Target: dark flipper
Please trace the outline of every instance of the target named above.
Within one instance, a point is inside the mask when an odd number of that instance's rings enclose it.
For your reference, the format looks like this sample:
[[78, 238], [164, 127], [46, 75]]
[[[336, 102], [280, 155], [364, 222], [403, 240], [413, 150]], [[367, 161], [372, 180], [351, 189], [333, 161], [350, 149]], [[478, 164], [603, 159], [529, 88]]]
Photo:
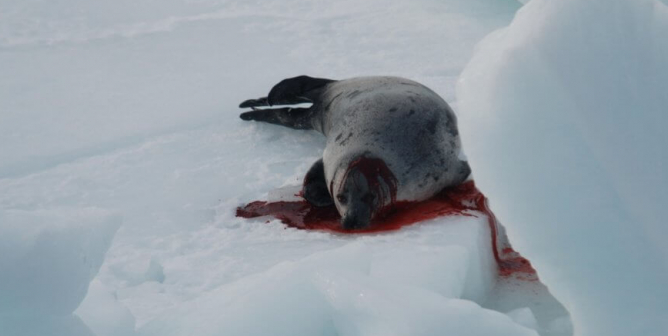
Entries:
[[250, 99], [246, 100], [239, 105], [240, 108], [251, 108], [258, 107], [269, 106], [267, 99], [267, 97], [260, 97], [262, 98], [254, 99]]
[[314, 102], [319, 94], [320, 89], [330, 83], [335, 82], [335, 80], [320, 78], [314, 78], [303, 75], [297, 77], [285, 79], [274, 86], [270, 91], [267, 97], [263, 97], [256, 99], [250, 99], [241, 103], [239, 107], [243, 108], [254, 107], [260, 107], [278, 105], [290, 105], [304, 103]]
[[319, 90], [328, 84], [334, 82], [334, 80], [321, 78], [314, 78], [303, 75], [301, 76], [295, 77], [283, 80], [274, 86], [269, 93], [267, 99], [269, 105], [281, 104], [292, 101], [305, 102], [302, 100], [314, 101], [317, 95]]
[[[243, 102], [238, 107], [243, 108], [265, 107], [270, 105], [267, 97], [262, 97], [257, 99], [249, 99]], [[284, 101], [276, 101], [271, 105], [290, 105], [304, 103], [309, 103], [313, 101], [304, 97], [296, 97], [296, 98]]]
[[457, 180], [462, 182], [469, 178], [470, 174], [471, 176], [472, 171], [468, 162], [466, 161], [460, 161], [461, 165], [458, 171], [458, 173]]
[[332, 198], [327, 188], [327, 185], [325, 177], [323, 160], [320, 159], [314, 163], [305, 176], [303, 194], [305, 199], [311, 204], [318, 207], [328, 206], [334, 203]]
[[295, 129], [302, 129], [304, 130], [313, 129], [309, 112], [310, 112], [310, 108], [279, 108], [275, 109], [261, 109], [245, 112], [240, 115], [240, 119], [250, 121], [251, 120], [258, 121], [285, 126]]

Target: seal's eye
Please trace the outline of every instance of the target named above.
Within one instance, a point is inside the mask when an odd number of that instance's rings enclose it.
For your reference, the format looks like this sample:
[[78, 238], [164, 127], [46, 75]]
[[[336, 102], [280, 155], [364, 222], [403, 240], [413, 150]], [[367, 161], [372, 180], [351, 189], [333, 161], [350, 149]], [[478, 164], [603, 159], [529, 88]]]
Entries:
[[347, 199], [344, 194], [339, 194], [338, 196], [337, 194], [337, 199], [339, 202], [340, 203], [346, 203]]

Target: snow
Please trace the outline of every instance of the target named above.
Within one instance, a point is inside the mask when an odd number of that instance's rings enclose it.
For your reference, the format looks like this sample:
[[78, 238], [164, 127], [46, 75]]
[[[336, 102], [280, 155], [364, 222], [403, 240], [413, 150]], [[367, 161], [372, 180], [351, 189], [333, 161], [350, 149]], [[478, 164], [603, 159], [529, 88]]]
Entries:
[[601, 1], [555, 1], [533, 0], [520, 9], [509, 27], [496, 31], [482, 41], [459, 79], [457, 97], [463, 142], [479, 185], [492, 201], [492, 208], [504, 223], [514, 245], [534, 263], [543, 280], [572, 314], [576, 335], [659, 335], [668, 332], [668, 248], [664, 242], [668, 229], [665, 225], [668, 183], [665, 171], [668, 161], [665, 149], [668, 99], [668, 8], [660, 2], [647, 0]]
[[[640, 322], [659, 332], [665, 301], [665, 246], [657, 244], [667, 235], [657, 205], [665, 203], [665, 179], [659, 170], [666, 157], [659, 149], [665, 141], [658, 132], [667, 120], [659, 112], [666, 102], [658, 93], [666, 91], [665, 6], [644, 0], [614, 2], [565, 0], [561, 2], [501, 0], [390, 1], [220, 0], [122, 0], [102, 4], [81, 0], [0, 2], [0, 286], [0, 335], [136, 336], [173, 335], [573, 335], [572, 316], [578, 334], [638, 334]], [[451, 102], [459, 116], [466, 154], [471, 158], [476, 180], [506, 227], [512, 245], [536, 265], [542, 282], [497, 276], [486, 217], [443, 217], [390, 233], [351, 236], [289, 229], [277, 221], [236, 219], [234, 209], [247, 201], [294, 196], [308, 167], [321, 156], [325, 140], [319, 134], [238, 120], [238, 102], [265, 94], [278, 80], [302, 74], [336, 79], [364, 75], [397, 75], [420, 81]], [[576, 171], [554, 163], [554, 151], [580, 169]], [[595, 128], [602, 106], [616, 115]], [[539, 115], [533, 112], [538, 101], [542, 111], [575, 111], [571, 113]], [[624, 140], [609, 148], [611, 134], [622, 134]], [[628, 154], [621, 161], [611, 147]], [[475, 44], [492, 31], [491, 35], [474, 51]]]
[[517, 6], [513, 0], [502, 1], [498, 4], [478, 0], [471, 6], [465, 2], [405, 4], [399, 1], [293, 1], [289, 3], [275, 0], [256, 1], [222, 0], [186, 1], [125, 0], [103, 5], [83, 0], [66, 0], [56, 3], [35, 0], [19, 2], [0, 0], [0, 61], [2, 73], [0, 89], [4, 98], [0, 102], [3, 120], [0, 124], [0, 177], [12, 177], [35, 172], [78, 159], [123, 148], [158, 136], [200, 127], [235, 115], [238, 102], [264, 92], [281, 79], [304, 73], [316, 76], [345, 77], [383, 73], [400, 75], [403, 68], [409, 67], [411, 77], [432, 77], [430, 85], [447, 81], [448, 91], [453, 92], [454, 80], [470, 56], [473, 44], [492, 29], [507, 23]]

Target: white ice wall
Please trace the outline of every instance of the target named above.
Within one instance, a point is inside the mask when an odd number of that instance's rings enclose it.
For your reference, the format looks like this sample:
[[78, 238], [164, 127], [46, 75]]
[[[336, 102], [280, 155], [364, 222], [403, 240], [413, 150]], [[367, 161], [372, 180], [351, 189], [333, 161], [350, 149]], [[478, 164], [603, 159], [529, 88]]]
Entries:
[[521, 9], [510, 26], [493, 33], [480, 43], [472, 60], [461, 75], [457, 91], [462, 136], [477, 182], [490, 199], [492, 208], [506, 225], [512, 242], [534, 263], [544, 281], [571, 311], [577, 335], [663, 335], [668, 333], [668, 247], [664, 242], [668, 235], [666, 220], [668, 200], [668, 132], [668, 8], [660, 2], [648, 0], [572, 0], [556, 1], [532, 0]]
[[496, 270], [488, 242], [489, 233], [485, 219], [450, 218], [387, 235], [371, 235], [357, 239], [346, 237], [330, 237], [342, 246], [320, 252], [311, 253], [308, 257], [280, 263], [268, 270], [219, 287], [207, 295], [179, 306], [158, 317], [138, 330], [141, 336], [230, 335], [261, 336], [265, 335], [414, 336], [427, 336], [441, 334], [463, 335], [536, 336], [536, 332], [513, 322], [509, 317], [498, 312], [482, 308], [471, 300], [472, 296], [478, 299], [491, 289]]
[[113, 237], [120, 224], [120, 218], [103, 210], [90, 208], [84, 209], [67, 209], [59, 208], [46, 210], [0, 210], [0, 285], [0, 330], [2, 335], [22, 336], [35, 335], [91, 335], [90, 330], [76, 317], [72, 313], [86, 296], [89, 284], [98, 272]]

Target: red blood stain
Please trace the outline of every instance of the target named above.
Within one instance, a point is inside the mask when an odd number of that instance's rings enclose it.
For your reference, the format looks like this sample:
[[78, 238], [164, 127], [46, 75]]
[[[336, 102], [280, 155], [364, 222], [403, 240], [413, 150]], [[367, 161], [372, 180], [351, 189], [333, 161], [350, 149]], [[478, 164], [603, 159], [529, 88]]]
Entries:
[[476, 187], [473, 181], [468, 181], [458, 186], [445, 190], [430, 199], [419, 202], [394, 202], [392, 208], [373, 220], [370, 227], [366, 229], [351, 231], [342, 229], [340, 222], [341, 217], [334, 206], [322, 207], [313, 206], [304, 200], [287, 202], [288, 201], [272, 202], [255, 201], [237, 209], [236, 213], [237, 217], [252, 218], [264, 216], [272, 216], [280, 220], [290, 227], [309, 230], [323, 230], [347, 234], [371, 233], [396, 230], [426, 220], [444, 216], [467, 216], [478, 217], [477, 212], [484, 214], [487, 218], [490, 229], [492, 249], [495, 259], [498, 265], [499, 275], [505, 277], [513, 275], [518, 279], [533, 281], [538, 280], [535, 269], [531, 265], [529, 261], [513, 250], [505, 236], [499, 236], [498, 228], [499, 224], [495, 216], [490, 209], [486, 198]]

